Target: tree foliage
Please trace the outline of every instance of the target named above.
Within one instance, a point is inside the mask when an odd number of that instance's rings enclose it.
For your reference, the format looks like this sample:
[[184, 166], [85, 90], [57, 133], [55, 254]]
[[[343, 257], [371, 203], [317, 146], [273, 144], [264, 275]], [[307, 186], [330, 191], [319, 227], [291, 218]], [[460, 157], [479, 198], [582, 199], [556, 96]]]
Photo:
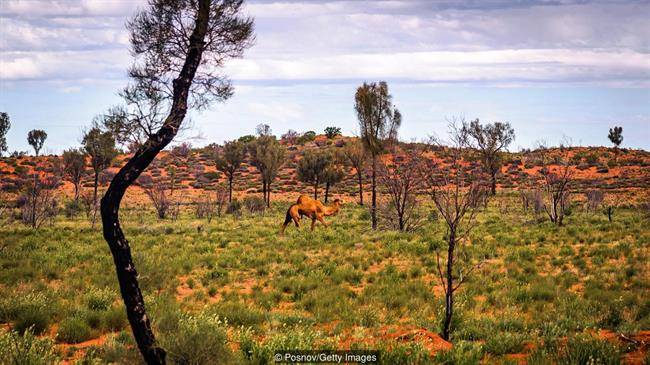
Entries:
[[10, 118], [7, 112], [0, 112], [0, 158], [8, 149], [7, 141], [6, 139], [6, 135], [11, 127]]
[[74, 199], [77, 201], [79, 197], [80, 187], [81, 181], [86, 172], [86, 156], [83, 149], [69, 149], [64, 151], [62, 156], [63, 160], [63, 164], [64, 176], [66, 180], [73, 184], [75, 191]]
[[97, 125], [86, 132], [82, 140], [83, 147], [90, 160], [90, 165], [94, 173], [93, 194], [93, 207], [92, 222], [94, 226], [96, 220], [97, 202], [97, 194], [99, 182], [99, 177], [102, 172], [109, 167], [113, 159], [117, 156], [118, 152], [115, 147], [115, 140], [111, 132], [102, 131]]
[[226, 174], [229, 184], [229, 202], [232, 202], [232, 184], [236, 173], [245, 159], [246, 151], [245, 143], [235, 140], [225, 143], [225, 144], [221, 152], [215, 158], [216, 169]]
[[328, 139], [332, 139], [341, 134], [341, 128], [330, 126], [331, 127], [326, 127], [324, 130], [325, 134]]
[[261, 135], [252, 142], [248, 143], [248, 148], [251, 158], [251, 164], [259, 170], [263, 185], [263, 194], [268, 207], [270, 204], [271, 185], [277, 176], [279, 170], [285, 160], [286, 149], [271, 135]]
[[299, 161], [296, 170], [298, 179], [301, 181], [312, 185], [314, 190], [314, 199], [318, 199], [318, 188], [320, 184], [324, 182], [327, 168], [330, 163], [331, 155], [326, 152], [318, 150], [307, 150]]
[[359, 192], [359, 204], [363, 206], [363, 172], [368, 159], [368, 155], [363, 145], [360, 141], [356, 140], [348, 143], [343, 147], [342, 153], [347, 162], [355, 171], [356, 176], [357, 176]]
[[28, 132], [27, 142], [33, 147], [36, 156], [38, 156], [42, 148], [47, 137], [47, 133], [42, 130], [35, 129]]
[[469, 123], [463, 123], [462, 127], [469, 138], [470, 146], [477, 149], [480, 153], [482, 162], [484, 169], [491, 175], [491, 191], [492, 195], [496, 194], [496, 176], [502, 165], [501, 152], [505, 149], [514, 141], [515, 135], [514, 130], [508, 122], [504, 123], [498, 122], [481, 125], [478, 119], [477, 119]]
[[355, 109], [359, 122], [361, 139], [364, 146], [372, 158], [372, 205], [371, 209], [372, 223], [372, 228], [376, 230], [377, 224], [376, 207], [377, 209], [376, 196], [377, 156], [385, 151], [388, 142], [392, 142], [397, 140], [397, 133], [402, 121], [401, 113], [395, 107], [392, 103], [392, 96], [389, 92], [387, 83], [383, 81], [376, 83], [365, 83], [357, 89], [355, 96]]
[[623, 137], [622, 132], [623, 132], [623, 128], [619, 126], [613, 126], [615, 127], [609, 129], [608, 139], [614, 144], [617, 149], [620, 145], [621, 145], [623, 141]]

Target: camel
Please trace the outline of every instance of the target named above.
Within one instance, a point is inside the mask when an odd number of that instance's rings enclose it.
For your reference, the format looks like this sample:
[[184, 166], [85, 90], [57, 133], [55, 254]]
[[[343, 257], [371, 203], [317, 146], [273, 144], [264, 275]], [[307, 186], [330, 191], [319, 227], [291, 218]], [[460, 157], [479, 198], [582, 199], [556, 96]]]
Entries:
[[302, 216], [306, 216], [312, 219], [311, 230], [313, 231], [317, 220], [321, 222], [326, 227], [330, 225], [324, 221], [323, 217], [335, 215], [339, 212], [341, 202], [339, 199], [335, 199], [331, 205], [327, 206], [317, 200], [313, 199], [306, 195], [301, 195], [298, 199], [296, 204], [291, 205], [286, 214], [286, 217], [281, 229], [281, 235], [284, 235], [284, 232], [288, 224], [293, 220], [297, 228], [300, 227], [299, 223]]

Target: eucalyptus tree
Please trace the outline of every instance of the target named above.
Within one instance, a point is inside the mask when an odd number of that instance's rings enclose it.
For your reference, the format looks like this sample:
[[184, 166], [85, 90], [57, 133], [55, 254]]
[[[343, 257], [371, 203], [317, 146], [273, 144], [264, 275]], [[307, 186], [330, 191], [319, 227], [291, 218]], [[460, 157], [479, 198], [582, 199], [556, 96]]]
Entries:
[[284, 164], [285, 160], [286, 151], [285, 147], [278, 142], [274, 136], [270, 135], [261, 135], [253, 141], [248, 143], [248, 147], [251, 159], [251, 164], [259, 170], [263, 186], [263, 196], [268, 208], [270, 207], [271, 185], [276, 178], [278, 174], [280, 167]]
[[355, 110], [359, 121], [360, 131], [360, 136], [364, 147], [370, 156], [372, 161], [371, 196], [372, 203], [371, 212], [373, 229], [377, 229], [377, 215], [376, 182], [378, 157], [385, 152], [386, 148], [390, 142], [395, 142], [397, 138], [397, 131], [401, 124], [402, 118], [401, 114], [392, 103], [392, 96], [389, 92], [387, 83], [383, 81], [376, 83], [365, 83], [357, 89], [355, 96]]
[[83, 137], [82, 144], [84, 149], [90, 160], [90, 164], [94, 174], [92, 202], [92, 224], [94, 228], [96, 220], [97, 204], [97, 197], [100, 174], [109, 167], [111, 163], [118, 153], [115, 147], [115, 141], [111, 132], [101, 130], [99, 127], [95, 126], [86, 132]]
[[28, 132], [27, 140], [34, 150], [36, 156], [39, 156], [40, 151], [42, 148], [47, 137], [47, 133], [42, 130], [35, 129]]
[[0, 158], [8, 149], [8, 147], [6, 139], [6, 135], [11, 127], [10, 118], [7, 112], [0, 112]]
[[489, 124], [481, 125], [478, 119], [469, 123], [464, 123], [463, 127], [470, 143], [470, 146], [475, 148], [479, 151], [484, 169], [490, 174], [491, 180], [491, 194], [496, 195], [496, 177], [503, 163], [502, 152], [515, 140], [515, 134], [514, 130], [509, 123], [505, 123], [497, 122]]
[[221, 70], [228, 59], [241, 57], [245, 49], [251, 46], [253, 41], [253, 19], [242, 15], [243, 0], [149, 0], [148, 7], [140, 11], [126, 23], [130, 32], [131, 52], [135, 59], [129, 71], [131, 82], [122, 92], [126, 103], [116, 111], [116, 123], [104, 123], [117, 135], [118, 141], [135, 143], [132, 156], [114, 177], [101, 202], [101, 211], [104, 235], [113, 256], [117, 274], [129, 321], [138, 347], [146, 362], [150, 364], [165, 364], [166, 352], [157, 345], [145, 308], [144, 300], [138, 284], [138, 275], [133, 262], [130, 247], [119, 223], [119, 207], [126, 190], [150, 164], [162, 149], [170, 143], [181, 129], [188, 109], [204, 109], [214, 102], [227, 100], [233, 93], [233, 86]]
[[330, 162], [330, 155], [324, 151], [314, 150], [307, 150], [299, 161], [296, 169], [298, 180], [313, 185], [313, 193], [314, 199], [318, 199], [318, 189], [320, 184], [324, 181], [327, 167]]
[[83, 149], [70, 149], [64, 151], [62, 156], [63, 158], [63, 166], [64, 178], [74, 185], [74, 200], [78, 201], [80, 189], [81, 181], [86, 172], [86, 155]]
[[246, 153], [246, 148], [245, 144], [236, 140], [225, 143], [222, 152], [216, 156], [215, 160], [216, 168], [225, 174], [228, 180], [228, 196], [229, 202], [232, 202], [232, 188], [234, 177], [244, 160]]

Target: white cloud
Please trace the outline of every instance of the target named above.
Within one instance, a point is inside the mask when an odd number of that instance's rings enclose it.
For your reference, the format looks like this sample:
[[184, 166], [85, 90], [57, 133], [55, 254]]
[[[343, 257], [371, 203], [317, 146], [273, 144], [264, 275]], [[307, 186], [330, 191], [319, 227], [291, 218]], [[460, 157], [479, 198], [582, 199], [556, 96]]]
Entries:
[[259, 102], [257, 103], [250, 103], [248, 106], [249, 111], [260, 118], [260, 120], [271, 122], [281, 122], [294, 121], [300, 119], [305, 115], [299, 105], [293, 103], [279, 102]]

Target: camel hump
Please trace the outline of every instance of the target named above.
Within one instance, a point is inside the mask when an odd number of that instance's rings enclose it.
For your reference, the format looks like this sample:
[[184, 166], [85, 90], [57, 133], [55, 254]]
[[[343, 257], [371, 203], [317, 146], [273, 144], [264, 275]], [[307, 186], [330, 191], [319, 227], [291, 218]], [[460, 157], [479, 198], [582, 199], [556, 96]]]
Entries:
[[308, 196], [303, 194], [304, 195], [300, 195], [298, 199], [296, 204], [300, 205], [305, 204], [313, 200], [313, 199]]

